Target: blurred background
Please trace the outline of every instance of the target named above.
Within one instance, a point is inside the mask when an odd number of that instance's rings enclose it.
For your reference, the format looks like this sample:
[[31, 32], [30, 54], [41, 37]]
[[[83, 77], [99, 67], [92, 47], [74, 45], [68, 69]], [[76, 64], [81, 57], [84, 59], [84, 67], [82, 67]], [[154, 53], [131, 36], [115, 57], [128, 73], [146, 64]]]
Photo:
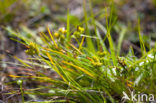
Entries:
[[[69, 8], [71, 27], [75, 27], [82, 23], [84, 17], [83, 8], [83, 0], [0, 0], [0, 84], [1, 88], [4, 81], [11, 80], [7, 78], [7, 74], [16, 74], [20, 68], [15, 65], [18, 62], [11, 57], [16, 56], [22, 59], [26, 59], [27, 57], [24, 52], [25, 48], [23, 45], [10, 39], [12, 36], [10, 32], [20, 33], [22, 35], [26, 36], [32, 40], [40, 42], [38, 38], [40, 32], [46, 32], [47, 26], [53, 30], [57, 29], [57, 28], [66, 26], [66, 19], [67, 9]], [[141, 32], [147, 48], [154, 46], [156, 39], [156, 0], [114, 0], [115, 15], [118, 17], [115, 26], [114, 25], [111, 35], [116, 43], [120, 34], [124, 27], [126, 28], [124, 40], [122, 46], [122, 52], [127, 52], [130, 46], [134, 46], [133, 47], [138, 58], [140, 53], [139, 44], [139, 38], [137, 30], [137, 26], [138, 18], [140, 18]], [[94, 13], [96, 19], [101, 25], [105, 25], [105, 16], [104, 9], [110, 7], [110, 3], [113, 0], [91, 0]], [[86, 1], [85, 5], [88, 11], [90, 10], [88, 1]], [[0, 99], [0, 101], [2, 97], [0, 93]], [[101, 30], [101, 34], [104, 35], [102, 31]], [[12, 61], [14, 64], [10, 64]], [[0, 92], [3, 91], [0, 88]], [[92, 27], [89, 28], [92, 29]]]

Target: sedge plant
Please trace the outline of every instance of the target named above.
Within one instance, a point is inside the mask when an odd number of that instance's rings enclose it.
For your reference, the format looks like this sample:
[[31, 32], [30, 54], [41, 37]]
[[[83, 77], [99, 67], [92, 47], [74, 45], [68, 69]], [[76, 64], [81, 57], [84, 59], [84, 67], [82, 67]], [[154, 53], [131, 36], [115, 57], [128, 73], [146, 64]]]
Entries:
[[[43, 100], [42, 103], [62, 102], [77, 103], [120, 103], [123, 95], [123, 91], [129, 94], [131, 90], [132, 91], [150, 94], [156, 94], [156, 88], [155, 90], [156, 81], [155, 83], [156, 77], [156, 62], [156, 47], [146, 51], [142, 37], [141, 38], [140, 26], [138, 26], [138, 29], [142, 53], [142, 57], [139, 58], [134, 55], [134, 51], [132, 47], [129, 50], [128, 54], [122, 57], [120, 54], [121, 45], [125, 34], [125, 27], [123, 30], [119, 38], [118, 44], [114, 43], [111, 35], [111, 31], [117, 18], [113, 14], [113, 9], [112, 7], [109, 14], [107, 9], [105, 10], [106, 16], [106, 26], [104, 26], [97, 21], [94, 14], [91, 8], [91, 17], [88, 17], [87, 12], [84, 5], [84, 25], [79, 26], [72, 31], [70, 25], [69, 10], [67, 16], [67, 26], [63, 28], [53, 31], [49, 28], [47, 28], [48, 33], [46, 34], [42, 32], [39, 37], [43, 44], [38, 43], [27, 38], [22, 36], [18, 33], [8, 30], [11, 34], [21, 39], [20, 43], [27, 47], [26, 54], [30, 56], [27, 61], [16, 57], [15, 58], [20, 61], [25, 68], [30, 68], [35, 71], [33, 66], [37, 66], [38, 68], [42, 68], [43, 71], [36, 71], [37, 76], [28, 75], [24, 76], [20, 76], [10, 75], [11, 77], [16, 78], [23, 78], [27, 81], [29, 81], [29, 78], [33, 78], [33, 80], [41, 82], [48, 83], [48, 86], [38, 86], [38, 88], [29, 89], [24, 91], [23, 93], [29, 95], [41, 96], [52, 97], [58, 97], [57, 99], [51, 100]], [[56, 73], [59, 77], [57, 78], [53, 78], [43, 74], [44, 69], [48, 69], [51, 71]], [[90, 30], [89, 25], [93, 26], [95, 34], [91, 34]], [[105, 36], [103, 39], [99, 30], [101, 29], [105, 32]], [[26, 103], [41, 103], [38, 101], [29, 101]], [[105, 40], [107, 39], [109, 43], [109, 47], [106, 47]], [[46, 92], [42, 91], [47, 88]]]

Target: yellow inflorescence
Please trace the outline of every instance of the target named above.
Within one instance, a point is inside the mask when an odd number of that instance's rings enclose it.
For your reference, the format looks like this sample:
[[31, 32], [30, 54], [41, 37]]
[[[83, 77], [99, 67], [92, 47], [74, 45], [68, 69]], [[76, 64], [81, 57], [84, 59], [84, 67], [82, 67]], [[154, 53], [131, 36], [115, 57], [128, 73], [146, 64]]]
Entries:
[[54, 35], [55, 38], [59, 38], [60, 36], [61, 35], [57, 32], [55, 32]]
[[84, 28], [79, 26], [77, 27], [79, 28], [77, 28], [80, 33], [83, 33], [84, 32]]
[[37, 54], [38, 56], [39, 52], [39, 49], [38, 49], [36, 44], [32, 42], [31, 42], [28, 47], [30, 48], [24, 52], [27, 52], [25, 53], [32, 56], [33, 55]]
[[80, 38], [80, 35], [84, 32], [84, 28], [79, 26], [78, 25], [77, 29], [78, 30], [73, 33], [76, 38]]
[[67, 31], [63, 26], [61, 29], [60, 27], [58, 31], [63, 34], [66, 34], [67, 32]]
[[93, 58], [92, 65], [96, 67], [102, 66], [103, 65], [100, 61], [98, 57], [94, 56], [91, 58]]

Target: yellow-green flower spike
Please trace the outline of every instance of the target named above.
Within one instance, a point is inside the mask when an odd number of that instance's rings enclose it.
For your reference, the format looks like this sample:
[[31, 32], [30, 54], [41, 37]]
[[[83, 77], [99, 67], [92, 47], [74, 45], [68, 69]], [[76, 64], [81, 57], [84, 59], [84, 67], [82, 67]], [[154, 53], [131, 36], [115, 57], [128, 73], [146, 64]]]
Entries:
[[63, 34], [66, 34], [67, 32], [67, 31], [63, 26], [61, 29], [60, 27], [58, 31]]
[[94, 56], [92, 57], [95, 62], [99, 62], [99, 61], [98, 57]]
[[57, 32], [55, 32], [54, 35], [55, 38], [59, 38], [60, 36], [61, 35]]
[[36, 54], [38, 55], [39, 53], [39, 49], [38, 49], [36, 44], [32, 42], [29, 44], [29, 49], [25, 51], [26, 53], [27, 54], [32, 56]]
[[98, 62], [92, 62], [92, 64], [94, 67], [98, 67], [102, 66], [102, 63]]
[[78, 26], [77, 30], [79, 31], [77, 32], [83, 33], [84, 32], [84, 28], [79, 26]]

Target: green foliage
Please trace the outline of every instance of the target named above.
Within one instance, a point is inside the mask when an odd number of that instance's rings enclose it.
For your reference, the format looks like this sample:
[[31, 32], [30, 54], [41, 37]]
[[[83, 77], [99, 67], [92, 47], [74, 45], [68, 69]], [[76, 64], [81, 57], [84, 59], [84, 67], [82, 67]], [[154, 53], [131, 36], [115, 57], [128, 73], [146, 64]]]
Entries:
[[[91, 18], [89, 18], [84, 4], [84, 19], [85, 26], [84, 28], [79, 26], [75, 31], [71, 31], [71, 25], [70, 18], [68, 10], [67, 17], [67, 30], [60, 28], [56, 33], [52, 33], [48, 27], [48, 35], [42, 33], [39, 37], [42, 43], [36, 42], [32, 39], [24, 35], [20, 35], [13, 31], [7, 29], [10, 33], [24, 41], [21, 43], [29, 48], [26, 51], [27, 54], [34, 57], [35, 61], [32, 61], [32, 57], [30, 60], [26, 61], [17, 58], [23, 65], [24, 67], [28, 67], [32, 68], [36, 66], [43, 69], [43, 71], [37, 71], [35, 76], [10, 76], [16, 78], [23, 78], [27, 80], [31, 78], [39, 82], [49, 83], [49, 86], [39, 86], [35, 89], [25, 90], [25, 94], [29, 96], [36, 95], [34, 96], [59, 97], [58, 100], [50, 101], [48, 100], [41, 103], [58, 102], [63, 102], [78, 103], [76, 102], [85, 103], [104, 103], [109, 102], [116, 103], [114, 102], [121, 103], [122, 92], [124, 91], [128, 93], [130, 89], [136, 92], [144, 92], [148, 94], [156, 94], [155, 86], [156, 64], [156, 47], [148, 51], [146, 51], [144, 46], [144, 42], [140, 33], [140, 28], [138, 25], [139, 33], [140, 43], [142, 51], [142, 57], [138, 58], [134, 55], [133, 48], [130, 48], [129, 53], [122, 57], [120, 55], [120, 50], [114, 51], [117, 49], [121, 49], [121, 45], [126, 31], [126, 27], [121, 26], [121, 30], [119, 38], [118, 45], [112, 40], [111, 31], [116, 21], [116, 17], [114, 13], [113, 8], [109, 14], [106, 8], [106, 27], [100, 24], [95, 18], [93, 11], [91, 9]], [[50, 71], [55, 71], [59, 76], [59, 78], [51, 78], [46, 75], [42, 72], [46, 69], [45, 66], [49, 68]], [[106, 48], [104, 41], [98, 29], [103, 29], [104, 33], [106, 30], [106, 38], [109, 43], [109, 48]], [[95, 34], [90, 33], [89, 25], [93, 25]], [[76, 40], [77, 44], [71, 42]], [[42, 91], [47, 88], [47, 92]], [[30, 103], [35, 103], [34, 101]]]

